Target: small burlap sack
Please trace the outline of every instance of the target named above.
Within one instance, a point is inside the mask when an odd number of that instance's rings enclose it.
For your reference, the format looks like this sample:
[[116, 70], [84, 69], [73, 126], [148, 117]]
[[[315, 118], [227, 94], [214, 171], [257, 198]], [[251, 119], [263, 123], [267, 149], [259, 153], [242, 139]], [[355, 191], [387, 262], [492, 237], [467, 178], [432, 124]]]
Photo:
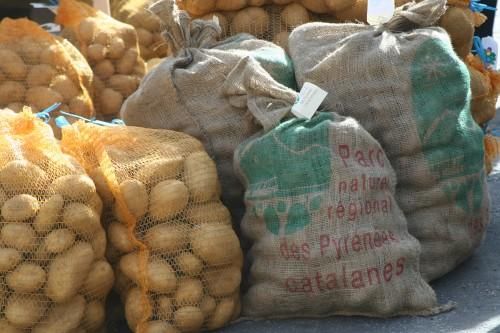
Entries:
[[196, 332], [202, 329], [218, 329], [239, 316], [240, 310], [239, 290], [243, 257], [238, 239], [232, 228], [230, 214], [226, 207], [219, 201], [220, 191], [215, 164], [208, 156], [200, 142], [185, 134], [171, 131], [128, 127], [104, 128], [80, 123], [63, 129], [62, 148], [81, 161], [95, 181], [106, 206], [114, 212], [114, 217], [106, 222], [109, 240], [117, 259], [115, 269], [117, 277], [116, 288], [124, 301], [126, 318], [131, 331], [139, 333], [162, 332]]
[[[241, 144], [235, 153], [235, 169], [246, 187], [245, 197], [246, 211], [242, 224], [243, 235], [249, 238], [253, 244], [248, 254], [250, 266], [249, 287], [243, 298], [243, 315], [254, 318], [317, 317], [336, 315], [359, 315], [383, 317], [405, 314], [433, 314], [437, 303], [434, 292], [421, 276], [419, 270], [420, 245], [408, 232], [405, 218], [394, 198], [396, 179], [393, 169], [379, 144], [353, 118], [345, 118], [334, 113], [318, 113], [311, 121], [294, 119], [285, 122], [264, 135], [254, 137]], [[281, 101], [290, 108], [295, 99]]]
[[[137, 91], [127, 99], [121, 111], [122, 118], [127, 125], [176, 130], [192, 135], [201, 141], [209, 154], [216, 162], [222, 187], [223, 200], [235, 217], [236, 222], [241, 219], [243, 207], [242, 201], [243, 189], [234, 175], [232, 163], [234, 150], [238, 144], [262, 128], [247, 109], [246, 103], [241, 103], [231, 81], [227, 79], [230, 73], [246, 68], [246, 72], [253, 72], [256, 78], [254, 83], [259, 89], [262, 97], [269, 96], [268, 87], [270, 81], [274, 82], [264, 69], [280, 83], [290, 86], [296, 86], [291, 63], [283, 49], [269, 42], [258, 40], [248, 35], [239, 35], [219, 43], [215, 41], [221, 33], [220, 28], [216, 23], [199, 20], [192, 21], [185, 12], [177, 10], [172, 1], [164, 1], [156, 4], [151, 10], [161, 18], [166, 26], [166, 37], [176, 55], [167, 58], [145, 77]], [[247, 62], [248, 57], [259, 61]]]
[[0, 205], [1, 209], [0, 232], [0, 288], [2, 309], [0, 313], [0, 332], [24, 332], [43, 333], [66, 332], [100, 332], [105, 323], [105, 299], [114, 282], [113, 270], [105, 258], [106, 234], [100, 223], [102, 204], [93, 182], [85, 173], [84, 169], [71, 157], [63, 153], [49, 126], [38, 119], [27, 108], [19, 114], [0, 111]]
[[489, 221], [489, 200], [484, 168], [483, 132], [474, 122], [470, 113], [470, 79], [466, 67], [454, 53], [448, 35], [440, 28], [415, 29], [434, 24], [445, 11], [445, 0], [426, 0], [419, 3], [398, 8], [394, 17], [386, 24], [378, 27], [353, 24], [307, 24], [296, 29], [290, 37], [290, 50], [299, 86], [308, 80], [329, 92], [326, 103], [341, 114], [354, 117], [381, 143], [398, 176], [397, 199], [407, 218], [410, 233], [420, 241], [422, 246], [421, 269], [424, 278], [431, 280], [444, 275], [472, 254], [481, 241]]
[[94, 102], [99, 118], [107, 120], [117, 116], [125, 99], [135, 91], [145, 73], [146, 68], [143, 60], [140, 56], [137, 34], [133, 26], [121, 22], [114, 19], [86, 4], [73, 0], [61, 0], [56, 17], [56, 22], [64, 27], [62, 35], [77, 47], [89, 63], [95, 75], [93, 82], [95, 91]]
[[[17, 112], [21, 112], [24, 106], [29, 106], [34, 112], [38, 112], [56, 103], [62, 103], [61, 110], [85, 117], [94, 117], [94, 107], [91, 99], [92, 89], [91, 85], [92, 73], [87, 63], [69, 43], [50, 34], [34, 22], [27, 19], [18, 19], [14, 20], [7, 18], [0, 22], [0, 85], [0, 108], [8, 108]], [[59, 133], [55, 123], [50, 123], [55, 131]]]

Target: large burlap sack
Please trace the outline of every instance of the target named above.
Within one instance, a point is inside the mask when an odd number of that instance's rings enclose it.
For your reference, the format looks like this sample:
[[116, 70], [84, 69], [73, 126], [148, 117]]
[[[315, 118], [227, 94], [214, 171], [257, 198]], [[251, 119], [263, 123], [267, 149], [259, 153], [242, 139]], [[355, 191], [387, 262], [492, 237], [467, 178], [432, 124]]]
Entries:
[[105, 325], [105, 299], [114, 282], [113, 270], [105, 258], [106, 235], [100, 223], [102, 204], [93, 182], [85, 173], [84, 169], [72, 158], [61, 151], [59, 144], [53, 135], [51, 128], [26, 109], [18, 114], [0, 110], [0, 203], [1, 209], [0, 236], [1, 240], [0, 253], [1, 260], [0, 271], [1, 279], [0, 286], [2, 309], [0, 313], [0, 332], [27, 332], [42, 333], [65, 332], [98, 332]]
[[[325, 112], [318, 114], [309, 121], [298, 119], [288, 120], [267, 133], [251, 138], [240, 145], [235, 153], [235, 169], [246, 187], [245, 197], [246, 211], [242, 224], [243, 235], [251, 239], [252, 245], [248, 255], [250, 265], [249, 288], [243, 298], [243, 315], [253, 318], [316, 317], [335, 315], [361, 315], [383, 317], [405, 314], [417, 314], [434, 313], [437, 302], [434, 292], [421, 276], [419, 270], [420, 245], [408, 232], [406, 220], [395, 199], [396, 176], [382, 148], [373, 137], [364, 130], [356, 120]], [[290, 98], [280, 101], [290, 108], [296, 99]]]
[[[261, 129], [261, 125], [254, 121], [254, 116], [247, 110], [246, 102], [242, 104], [232, 82], [226, 78], [230, 73], [252, 65], [246, 71], [253, 72], [256, 77], [265, 77], [261, 80], [255, 79], [254, 85], [260, 88], [261, 96], [268, 96], [268, 82], [273, 80], [262, 68], [266, 69], [276, 80], [285, 85], [296, 86], [291, 63], [283, 49], [269, 42], [258, 40], [248, 35], [239, 35], [219, 43], [216, 41], [221, 32], [219, 26], [213, 22], [198, 20], [191, 21], [187, 14], [174, 8], [173, 1], [165, 1], [156, 4], [152, 9], [163, 21], [167, 28], [166, 33], [167, 40], [175, 51], [175, 56], [167, 58], [145, 77], [137, 91], [127, 99], [121, 111], [122, 118], [127, 125], [175, 130], [187, 133], [201, 140], [209, 154], [216, 162], [222, 187], [223, 201], [235, 216], [237, 221], [241, 218], [243, 206], [242, 201], [243, 189], [234, 175], [232, 161], [234, 150], [239, 143]], [[259, 60], [262, 67], [255, 61], [249, 63], [245, 61], [248, 57]]]
[[114, 216], [106, 222], [109, 240], [116, 257], [117, 289], [125, 304], [125, 315], [131, 331], [140, 333], [161, 332], [196, 332], [202, 329], [218, 329], [239, 316], [240, 308], [239, 290], [243, 257], [238, 239], [232, 228], [230, 213], [219, 200], [220, 190], [215, 164], [204, 150], [200, 142], [186, 134], [170, 131], [128, 127], [102, 128], [92, 125], [78, 123], [63, 130], [62, 147], [82, 162], [96, 182], [107, 207], [113, 210]]
[[86, 4], [73, 0], [61, 0], [57, 11], [56, 22], [64, 27], [62, 35], [74, 44], [88, 61], [95, 75], [94, 82], [95, 93], [94, 100], [98, 117], [102, 119], [110, 119], [117, 116], [125, 99], [135, 91], [145, 73], [146, 68], [143, 60], [140, 56], [137, 34], [133, 26], [121, 22], [114, 19]]
[[484, 167], [483, 131], [474, 123], [470, 113], [470, 79], [466, 67], [454, 53], [448, 35], [440, 28], [412, 29], [432, 25], [445, 10], [445, 1], [426, 1], [399, 8], [393, 19], [383, 26], [378, 27], [352, 24], [307, 24], [295, 30], [290, 39], [290, 49], [299, 84], [309, 81], [330, 92], [325, 103], [336, 108], [340, 114], [354, 117], [378, 140], [386, 152], [398, 176], [397, 199], [408, 220], [409, 230], [422, 244], [421, 270], [426, 279], [432, 280], [450, 271], [469, 256], [480, 243], [489, 222], [489, 201]]
[[[92, 76], [91, 71], [86, 61], [65, 41], [53, 36], [42, 28], [36, 23], [27, 19], [20, 19], [14, 20], [7, 18], [0, 22], [0, 85], [0, 108], [6, 107], [17, 112], [22, 111], [24, 106], [29, 106], [34, 112], [38, 112], [56, 103], [62, 103], [61, 110], [85, 117], [94, 117], [94, 108], [91, 97], [93, 91], [91, 86]], [[55, 124], [51, 123], [53, 129], [57, 131]]]

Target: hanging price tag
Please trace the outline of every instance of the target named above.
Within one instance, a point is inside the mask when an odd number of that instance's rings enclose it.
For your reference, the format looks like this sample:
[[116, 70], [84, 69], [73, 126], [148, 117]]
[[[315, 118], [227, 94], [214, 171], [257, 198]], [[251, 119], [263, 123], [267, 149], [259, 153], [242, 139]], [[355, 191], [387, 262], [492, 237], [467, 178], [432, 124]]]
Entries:
[[296, 102], [293, 106], [291, 111], [297, 118], [306, 119], [311, 119], [319, 107], [326, 97], [328, 93], [315, 85], [311, 83], [306, 82], [303, 86], [299, 94], [299, 96]]
[[482, 38], [482, 46], [484, 51], [484, 55], [486, 64], [485, 65], [494, 69], [498, 68], [497, 67], [497, 66], [498, 44], [494, 38], [490, 36]]
[[395, 10], [395, 4], [394, 0], [369, 0], [367, 6], [367, 22], [372, 25], [378, 25], [383, 24], [390, 20], [394, 14]]

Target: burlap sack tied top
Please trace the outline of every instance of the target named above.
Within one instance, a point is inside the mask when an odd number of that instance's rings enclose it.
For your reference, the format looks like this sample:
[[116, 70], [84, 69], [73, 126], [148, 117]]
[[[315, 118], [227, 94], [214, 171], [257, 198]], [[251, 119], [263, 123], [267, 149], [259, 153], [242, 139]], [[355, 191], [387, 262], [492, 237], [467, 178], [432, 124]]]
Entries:
[[489, 202], [483, 162], [484, 158], [482, 130], [474, 123], [470, 113], [470, 78], [466, 67], [454, 52], [448, 34], [441, 28], [424, 28], [435, 23], [445, 10], [446, 0], [428, 0], [398, 8], [394, 17], [383, 26], [370, 26], [358, 24], [308, 24], [295, 29], [290, 38], [290, 49], [299, 85], [309, 81], [329, 92], [325, 105], [336, 108], [340, 114], [354, 117], [379, 141], [396, 171], [398, 182], [396, 197], [407, 218], [410, 233], [420, 241], [422, 246], [421, 268], [424, 278], [431, 280], [444, 275], [470, 256], [481, 241], [489, 221]]
[[268, 90], [269, 82], [275, 80], [288, 86], [295, 86], [295, 80], [291, 62], [283, 49], [271, 43], [256, 39], [249, 35], [239, 35], [221, 42], [216, 42], [221, 31], [215, 22], [199, 20], [190, 21], [186, 13], [178, 10], [173, 0], [157, 2], [150, 8], [163, 22], [165, 29], [164, 36], [175, 56], [167, 58], [144, 78], [139, 88], [125, 103], [120, 113], [127, 125], [174, 130], [189, 134], [200, 140], [209, 154], [216, 162], [222, 188], [222, 198], [238, 222], [241, 218], [243, 209], [242, 197], [243, 189], [234, 175], [232, 164], [234, 149], [244, 140], [260, 130], [266, 124], [268, 115], [256, 121], [255, 115], [249, 112], [246, 103], [240, 103], [237, 88], [228, 78], [232, 72], [244, 70], [261, 97], [269, 96], [277, 92]]

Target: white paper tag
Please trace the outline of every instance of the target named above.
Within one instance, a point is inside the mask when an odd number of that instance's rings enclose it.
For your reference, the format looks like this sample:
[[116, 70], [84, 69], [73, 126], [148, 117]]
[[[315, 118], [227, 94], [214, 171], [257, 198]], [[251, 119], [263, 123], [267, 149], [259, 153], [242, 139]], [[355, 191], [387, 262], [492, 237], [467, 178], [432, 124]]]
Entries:
[[487, 64], [487, 66], [491, 66], [491, 68], [496, 69], [497, 69], [498, 44], [494, 38], [490, 36], [486, 37], [485, 37], [481, 40]]
[[395, 0], [368, 0], [367, 9], [367, 22], [372, 25], [379, 25], [385, 23], [390, 20], [393, 16], [395, 11]]
[[298, 100], [296, 102], [293, 106], [291, 111], [297, 118], [306, 119], [311, 119], [319, 107], [326, 97], [328, 93], [312, 83], [306, 82], [303, 86], [299, 94]]

